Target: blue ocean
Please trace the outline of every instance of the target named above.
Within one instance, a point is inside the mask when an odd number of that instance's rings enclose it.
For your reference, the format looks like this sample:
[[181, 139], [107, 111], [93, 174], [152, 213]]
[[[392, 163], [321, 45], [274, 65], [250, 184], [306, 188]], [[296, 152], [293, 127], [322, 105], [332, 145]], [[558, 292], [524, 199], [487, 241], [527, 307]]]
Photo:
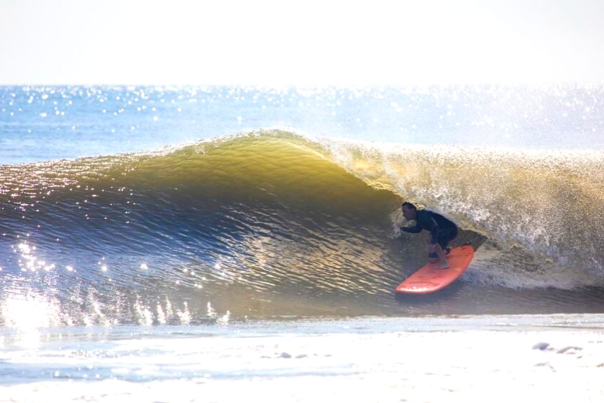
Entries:
[[[262, 401], [312, 401], [345, 398], [352, 401], [485, 401], [496, 384], [511, 399], [518, 393], [558, 399], [565, 393], [581, 391], [586, 402], [604, 396], [601, 378], [604, 325], [604, 86], [525, 86], [467, 85], [415, 87], [69, 87], [0, 87], [0, 401], [231, 401], [255, 395]], [[401, 233], [400, 227], [407, 225], [400, 212], [401, 202], [410, 201], [448, 217], [459, 225], [460, 233], [452, 245], [473, 244], [477, 255], [461, 279], [441, 292], [423, 297], [395, 298], [394, 288], [427, 261], [426, 236]], [[443, 359], [428, 358], [430, 351]]]

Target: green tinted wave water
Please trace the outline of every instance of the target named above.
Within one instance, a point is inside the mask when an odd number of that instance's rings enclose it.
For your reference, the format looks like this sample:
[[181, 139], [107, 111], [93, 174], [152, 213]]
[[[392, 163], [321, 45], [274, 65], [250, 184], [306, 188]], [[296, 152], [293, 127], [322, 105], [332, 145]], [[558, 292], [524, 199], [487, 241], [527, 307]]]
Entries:
[[[604, 158], [601, 152], [512, 151], [451, 147], [428, 147], [313, 139], [285, 131], [259, 131], [160, 149], [151, 152], [0, 167], [4, 235], [0, 239], [0, 265], [5, 286], [2, 292], [4, 322], [17, 321], [19, 309], [47, 312], [40, 317], [57, 324], [130, 322], [164, 323], [201, 320], [216, 312], [239, 315], [288, 315], [395, 313], [401, 308], [393, 300], [393, 287], [425, 262], [425, 240], [420, 236], [399, 235], [398, 227], [404, 224], [398, 212], [402, 199], [420, 202], [458, 222], [462, 230], [456, 243], [471, 242], [478, 249], [476, 259], [460, 282], [475, 290], [499, 289], [497, 298], [480, 293], [460, 302], [453, 310], [476, 312], [475, 301], [493, 300], [489, 310], [502, 300], [529, 291], [528, 306], [544, 296], [541, 290], [558, 289], [538, 310], [557, 309], [567, 301], [578, 310], [583, 290], [602, 286], [601, 219], [603, 173], [599, 170]], [[503, 311], [524, 310], [511, 302]], [[587, 291], [587, 300], [597, 299], [598, 292]], [[408, 313], [423, 307], [407, 306]]]

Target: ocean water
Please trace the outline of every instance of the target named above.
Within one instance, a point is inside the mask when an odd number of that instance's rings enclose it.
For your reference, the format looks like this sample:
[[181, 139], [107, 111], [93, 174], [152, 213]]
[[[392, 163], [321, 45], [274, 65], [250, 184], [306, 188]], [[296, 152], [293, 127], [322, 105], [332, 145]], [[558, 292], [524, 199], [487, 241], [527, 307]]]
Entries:
[[[501, 401], [521, 396], [579, 397], [583, 401], [599, 401], [604, 395], [601, 381], [604, 301], [604, 117], [603, 86], [565, 86], [537, 87], [485, 86], [336, 88], [170, 87], [0, 87], [0, 401], [229, 401], [255, 394], [267, 401], [314, 401], [326, 395], [357, 401], [484, 401], [495, 385], [507, 391]], [[475, 259], [461, 279], [441, 293], [422, 297], [394, 297], [394, 287], [426, 261], [425, 237], [400, 233], [402, 200], [417, 202], [454, 220], [462, 229], [454, 244], [471, 243], [476, 249]], [[561, 388], [568, 375], [575, 379]]]

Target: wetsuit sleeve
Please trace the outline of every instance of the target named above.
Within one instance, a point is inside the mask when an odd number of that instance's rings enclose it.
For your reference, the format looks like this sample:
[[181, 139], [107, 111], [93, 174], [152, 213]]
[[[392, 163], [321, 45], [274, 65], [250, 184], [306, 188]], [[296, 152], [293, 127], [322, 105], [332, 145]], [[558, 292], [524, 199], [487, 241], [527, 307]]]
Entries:
[[438, 233], [439, 227], [437, 223], [429, 212], [421, 212], [423, 213], [418, 213], [417, 218], [416, 216], [418, 225], [427, 230], [431, 232], [431, 244], [437, 244]]
[[422, 231], [422, 228], [421, 228], [416, 225], [417, 226], [409, 227], [403, 227], [399, 228], [404, 232], [411, 233], [418, 233]]

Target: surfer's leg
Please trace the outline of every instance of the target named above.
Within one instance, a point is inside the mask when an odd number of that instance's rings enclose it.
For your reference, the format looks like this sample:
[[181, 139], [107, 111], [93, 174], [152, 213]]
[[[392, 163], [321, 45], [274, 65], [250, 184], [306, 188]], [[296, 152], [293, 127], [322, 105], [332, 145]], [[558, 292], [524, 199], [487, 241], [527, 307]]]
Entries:
[[[436, 253], [434, 252], [430, 252], [428, 256], [428, 261], [431, 263], [435, 263], [440, 261], [440, 259]], [[431, 242], [431, 236], [429, 236], [426, 238], [426, 242], [429, 246]]]
[[446, 269], [450, 267], [447, 261], [446, 256], [450, 250], [448, 247], [449, 242], [454, 239], [457, 234], [452, 232], [445, 230], [438, 234], [437, 242], [435, 252], [440, 262], [438, 269]]
[[435, 246], [435, 252], [438, 258], [437, 262], [438, 261], [440, 261], [440, 263], [438, 267], [438, 269], [445, 269], [449, 268], [449, 265], [446, 259], [445, 254], [445, 253], [441, 244], [437, 243]]

